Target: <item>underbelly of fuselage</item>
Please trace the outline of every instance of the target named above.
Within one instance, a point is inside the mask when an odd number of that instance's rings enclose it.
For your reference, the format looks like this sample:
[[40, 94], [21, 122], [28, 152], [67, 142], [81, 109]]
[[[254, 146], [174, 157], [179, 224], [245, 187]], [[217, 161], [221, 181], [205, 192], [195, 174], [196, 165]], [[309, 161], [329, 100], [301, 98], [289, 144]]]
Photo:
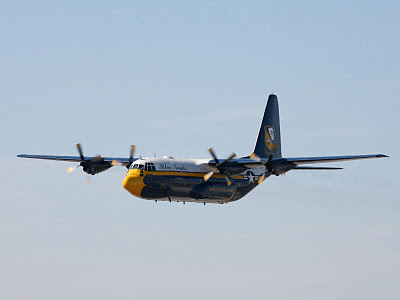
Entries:
[[252, 182], [240, 175], [232, 177], [232, 183], [229, 187], [223, 175], [216, 174], [207, 181], [203, 180], [204, 173], [165, 172], [151, 172], [140, 170], [130, 170], [123, 182], [123, 186], [133, 195], [140, 198], [150, 200], [186, 202], [215, 203], [225, 203], [238, 200], [244, 196], [259, 184], [253, 179]]

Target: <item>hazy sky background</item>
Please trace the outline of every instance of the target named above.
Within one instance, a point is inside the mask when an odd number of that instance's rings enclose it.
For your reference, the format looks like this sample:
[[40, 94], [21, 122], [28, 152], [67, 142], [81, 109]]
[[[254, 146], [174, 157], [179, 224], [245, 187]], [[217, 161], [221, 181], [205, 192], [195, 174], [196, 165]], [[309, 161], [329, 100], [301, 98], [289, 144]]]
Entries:
[[[0, 13], [0, 58], [1, 139], [0, 156], [0, 298], [5, 299], [262, 299], [399, 299], [400, 259], [399, 135], [400, 87], [400, 5], [398, 1], [205, 1], [189, 3], [185, 1], [2, 1]], [[93, 184], [88, 186], [84, 172], [65, 173], [69, 163], [16, 159], [18, 153], [76, 155], [75, 143], [81, 142], [86, 155], [127, 156], [130, 144], [137, 144], [137, 155], [208, 158], [207, 148], [213, 146], [220, 158], [230, 154], [249, 155], [253, 150], [268, 93], [278, 94], [281, 114], [282, 152], [285, 157], [301, 156], [385, 153], [392, 158], [334, 164], [347, 169], [333, 172], [313, 172], [293, 171], [284, 176], [271, 178], [243, 199], [226, 205], [212, 205], [156, 203], [135, 198], [121, 187], [125, 168], [115, 168], [92, 178]]]

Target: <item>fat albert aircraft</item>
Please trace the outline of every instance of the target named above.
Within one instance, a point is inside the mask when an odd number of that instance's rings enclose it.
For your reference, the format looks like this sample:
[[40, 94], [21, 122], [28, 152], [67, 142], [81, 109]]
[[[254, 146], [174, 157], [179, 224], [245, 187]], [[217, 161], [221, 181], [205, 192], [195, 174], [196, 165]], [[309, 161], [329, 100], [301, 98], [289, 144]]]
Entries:
[[134, 158], [135, 146], [131, 146], [130, 157], [126, 158], [103, 157], [99, 156], [93, 157], [84, 157], [81, 146], [77, 143], [77, 148], [80, 156], [67, 156], [33, 155], [22, 154], [17, 157], [77, 162], [81, 163], [77, 166], [68, 168], [68, 173], [81, 166], [84, 172], [94, 175], [104, 171], [114, 166], [125, 166], [129, 169], [122, 184], [127, 191], [136, 197], [149, 200], [174, 201], [180, 202], [217, 203], [221, 204], [241, 199], [271, 175], [278, 176], [292, 170], [337, 170], [343, 168], [306, 166], [306, 164], [325, 163], [341, 161], [388, 157], [382, 154], [347, 156], [282, 158], [278, 101], [276, 95], [270, 95], [265, 110], [254, 151], [250, 156], [237, 158], [234, 153], [225, 159], [218, 159], [212, 148], [208, 150], [213, 159], [177, 159], [170, 156], [141, 158]]

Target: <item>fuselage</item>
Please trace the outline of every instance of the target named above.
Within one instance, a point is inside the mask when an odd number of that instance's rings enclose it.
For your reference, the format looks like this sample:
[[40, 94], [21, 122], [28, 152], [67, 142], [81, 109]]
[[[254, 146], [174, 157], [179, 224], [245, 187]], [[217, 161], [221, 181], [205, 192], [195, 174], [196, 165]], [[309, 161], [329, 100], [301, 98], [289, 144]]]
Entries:
[[213, 174], [207, 182], [204, 178], [204, 175], [214, 170], [208, 163], [209, 159], [176, 159], [169, 156], [161, 158], [152, 157], [136, 160], [130, 167], [123, 182], [123, 187], [133, 195], [140, 198], [150, 200], [190, 202], [209, 203], [225, 203], [238, 200], [243, 197], [258, 185], [258, 178], [265, 170], [265, 168], [250, 169], [238, 175], [231, 177], [232, 183], [229, 187], [225, 178], [222, 174]]

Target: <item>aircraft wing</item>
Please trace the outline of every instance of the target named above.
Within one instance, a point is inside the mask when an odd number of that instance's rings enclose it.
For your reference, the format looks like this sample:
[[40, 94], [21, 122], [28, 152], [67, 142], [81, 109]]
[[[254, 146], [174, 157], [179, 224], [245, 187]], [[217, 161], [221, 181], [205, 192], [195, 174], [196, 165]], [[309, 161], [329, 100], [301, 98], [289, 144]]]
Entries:
[[[39, 155], [19, 154], [21, 155], [17, 155], [17, 157], [26, 158], [38, 159], [51, 160], [62, 161], [77, 162], [81, 162], [81, 160], [80, 156], [66, 156], [46, 155]], [[129, 162], [129, 158], [106, 157], [101, 157], [107, 162], [113, 162], [114, 160], [119, 162], [123, 165], [127, 165]], [[95, 159], [97, 157], [85, 157], [85, 160]], [[139, 158], [134, 158], [133, 161], [138, 159]]]
[[[378, 158], [388, 157], [387, 155], [381, 154], [374, 154], [370, 155], [364, 155], [342, 156], [336, 156], [314, 157], [310, 157], [288, 158], [276, 158], [272, 159], [272, 163], [291, 163], [295, 165], [311, 164], [318, 163], [325, 163], [342, 161], [357, 160], [365, 159]], [[244, 158], [233, 159], [229, 162], [232, 164], [248, 165], [253, 168], [256, 167], [262, 167], [268, 160], [268, 158], [260, 158], [259, 160], [255, 160], [248, 157], [242, 157]], [[215, 165], [217, 164], [215, 160], [210, 160], [209, 163], [211, 165]], [[220, 162], [224, 162], [225, 160], [221, 158]]]
[[[324, 167], [303, 166], [301, 165], [310, 164], [325, 163], [355, 160], [378, 158], [389, 157], [382, 154], [373, 154], [371, 155], [364, 155], [342, 156], [309, 157], [291, 158], [274, 158], [268, 163], [268, 159], [269, 158], [260, 158], [257, 160], [252, 159], [249, 157], [244, 157], [230, 160], [226, 166], [232, 170], [239, 172], [247, 169], [264, 167], [268, 164], [274, 170], [274, 174], [282, 174], [290, 170], [337, 170], [342, 168]], [[211, 160], [207, 163], [212, 166], [216, 166], [217, 162], [215, 160]], [[222, 163], [226, 160], [222, 159], [221, 158], [220, 163]]]
[[358, 160], [364, 159], [379, 158], [388, 157], [388, 156], [381, 154], [373, 154], [371, 155], [365, 155], [343, 156], [338, 156], [316, 157], [312, 157], [290, 158], [284, 158], [286, 161], [292, 163], [296, 165], [310, 164], [321, 163], [337, 162], [341, 161]]

